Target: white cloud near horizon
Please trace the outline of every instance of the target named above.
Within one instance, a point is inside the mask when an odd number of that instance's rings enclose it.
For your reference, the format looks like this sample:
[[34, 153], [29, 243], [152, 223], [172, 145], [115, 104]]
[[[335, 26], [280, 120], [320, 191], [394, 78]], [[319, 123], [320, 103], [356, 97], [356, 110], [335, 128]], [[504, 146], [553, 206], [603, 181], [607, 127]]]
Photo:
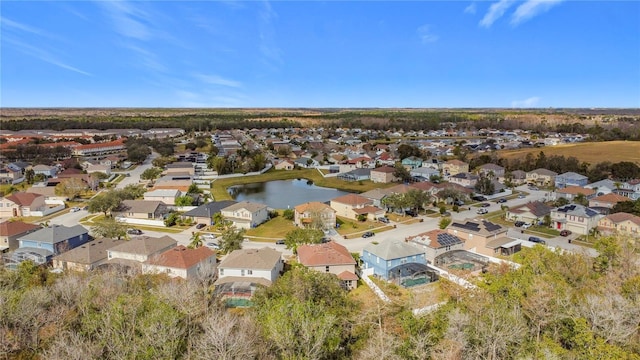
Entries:
[[212, 85], [217, 85], [230, 87], [237, 88], [242, 88], [242, 83], [238, 81], [224, 78], [218, 75], [213, 75], [201, 74], [193, 74], [193, 77], [204, 83]]
[[513, 0], [500, 0], [490, 5], [489, 9], [479, 24], [480, 26], [488, 28], [497, 20], [504, 15], [504, 13], [516, 2]]
[[426, 24], [421, 26], [416, 30], [418, 35], [420, 39], [423, 44], [429, 43], [433, 43], [439, 39], [439, 36], [433, 33], [431, 27], [432, 29], [432, 25]]
[[511, 107], [514, 108], [528, 108], [537, 107], [538, 103], [540, 102], [540, 98], [536, 96], [521, 100], [515, 100], [511, 102]]
[[471, 3], [471, 4], [466, 7], [465, 6], [464, 13], [469, 14], [475, 14], [477, 9], [476, 7], [476, 3], [474, 2]]
[[559, 4], [565, 0], [527, 0], [516, 9], [511, 18], [511, 24], [515, 26], [532, 18], [538, 15], [547, 11], [553, 7]]

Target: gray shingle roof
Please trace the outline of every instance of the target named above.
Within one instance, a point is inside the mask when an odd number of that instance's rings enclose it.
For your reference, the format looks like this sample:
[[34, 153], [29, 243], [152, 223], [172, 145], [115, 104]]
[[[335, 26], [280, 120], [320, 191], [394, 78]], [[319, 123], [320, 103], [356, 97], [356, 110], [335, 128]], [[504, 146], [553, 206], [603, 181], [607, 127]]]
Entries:
[[281, 258], [281, 253], [271, 248], [265, 247], [260, 249], [246, 249], [236, 250], [225, 257], [219, 265], [218, 268], [267, 270], [273, 269]]
[[390, 241], [386, 241], [379, 244], [378, 245], [372, 244], [365, 246], [364, 250], [379, 257], [380, 258], [385, 260], [389, 260], [422, 254], [424, 254], [424, 251], [414, 246], [404, 242], [396, 240], [392, 240]]
[[253, 203], [248, 201], [243, 201], [231, 205], [226, 207], [220, 210], [229, 211], [235, 211], [245, 209], [253, 213], [267, 207], [266, 205], [257, 203]]
[[110, 249], [110, 251], [144, 255], [150, 255], [162, 250], [170, 246], [174, 246], [178, 243], [174, 239], [168, 236], [165, 236], [158, 238], [146, 236], [141, 236], [125, 242]]
[[42, 229], [29, 234], [22, 237], [18, 238], [19, 241], [24, 240], [55, 244], [69, 239], [84, 234], [88, 234], [88, 230], [79, 224], [72, 227], [68, 227], [63, 225], [53, 225], [53, 226]]
[[197, 208], [191, 210], [184, 213], [183, 216], [198, 217], [212, 217], [216, 213], [220, 212], [221, 210], [237, 203], [236, 201], [228, 200], [223, 200], [225, 201], [210, 202], [197, 207]]

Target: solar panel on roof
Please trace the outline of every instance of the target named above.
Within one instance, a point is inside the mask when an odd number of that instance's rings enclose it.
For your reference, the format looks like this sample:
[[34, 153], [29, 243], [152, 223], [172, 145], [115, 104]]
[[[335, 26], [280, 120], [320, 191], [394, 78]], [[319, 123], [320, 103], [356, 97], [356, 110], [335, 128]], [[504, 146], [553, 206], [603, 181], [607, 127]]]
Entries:
[[441, 233], [443, 234], [438, 234], [437, 238], [437, 242], [442, 246], [449, 246], [459, 244], [461, 243], [461, 240], [457, 237], [453, 235], [446, 233]]
[[487, 230], [487, 231], [492, 232], [501, 229], [501, 226], [490, 222], [488, 221], [483, 221], [483, 224]]

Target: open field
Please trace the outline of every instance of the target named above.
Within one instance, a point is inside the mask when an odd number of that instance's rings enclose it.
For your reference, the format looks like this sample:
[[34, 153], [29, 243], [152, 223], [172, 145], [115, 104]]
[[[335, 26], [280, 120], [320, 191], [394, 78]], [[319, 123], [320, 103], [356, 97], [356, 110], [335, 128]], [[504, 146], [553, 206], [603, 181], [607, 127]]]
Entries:
[[498, 156], [509, 159], [519, 158], [523, 159], [530, 152], [535, 158], [541, 150], [546, 156], [555, 155], [562, 155], [566, 157], [575, 156], [578, 160], [592, 164], [607, 161], [613, 162], [628, 161], [640, 163], [640, 142], [626, 141], [611, 141], [607, 142], [596, 142], [573, 144], [561, 145], [549, 147], [499, 151]]

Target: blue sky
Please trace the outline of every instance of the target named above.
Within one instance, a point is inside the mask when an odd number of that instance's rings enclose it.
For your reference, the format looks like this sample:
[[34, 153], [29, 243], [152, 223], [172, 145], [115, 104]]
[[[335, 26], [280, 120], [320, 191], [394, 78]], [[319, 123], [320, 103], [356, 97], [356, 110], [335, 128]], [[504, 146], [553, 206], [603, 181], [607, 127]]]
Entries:
[[306, 1], [151, 1], [0, 1], [0, 106], [7, 107], [518, 107], [640, 107], [640, 1], [530, 1], [497, 0], [493, 1], [328, 1], [324, 2]]

